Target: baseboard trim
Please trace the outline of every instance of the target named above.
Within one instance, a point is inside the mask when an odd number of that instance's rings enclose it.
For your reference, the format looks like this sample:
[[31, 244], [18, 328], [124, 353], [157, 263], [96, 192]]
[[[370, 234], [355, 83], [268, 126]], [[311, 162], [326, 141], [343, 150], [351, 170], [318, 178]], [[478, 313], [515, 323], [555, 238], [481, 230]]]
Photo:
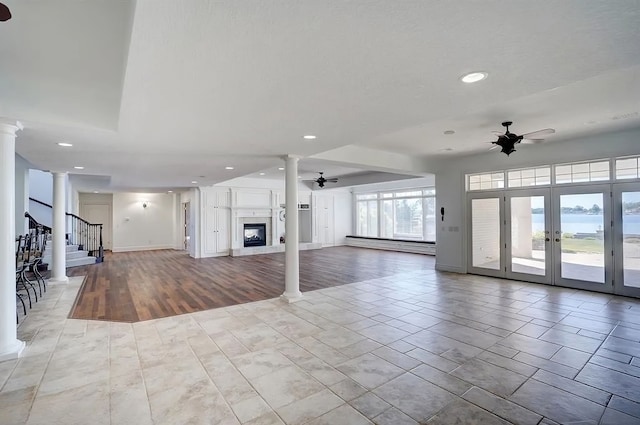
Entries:
[[437, 264], [436, 262], [435, 268], [437, 271], [450, 272], [462, 274], [466, 274], [466, 272], [462, 267], [458, 266], [447, 265]]
[[155, 250], [174, 249], [174, 245], [159, 245], [155, 246], [140, 246], [118, 247], [114, 247], [111, 252], [123, 252], [140, 251]]

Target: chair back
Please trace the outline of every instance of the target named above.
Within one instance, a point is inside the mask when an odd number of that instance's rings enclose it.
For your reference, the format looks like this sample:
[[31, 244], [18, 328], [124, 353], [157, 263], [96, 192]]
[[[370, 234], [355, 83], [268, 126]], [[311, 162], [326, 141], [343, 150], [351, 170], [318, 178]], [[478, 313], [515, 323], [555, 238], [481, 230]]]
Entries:
[[24, 236], [20, 235], [15, 239], [16, 250], [15, 259], [15, 263], [16, 269], [17, 269], [20, 263], [21, 258], [22, 246], [23, 237]]

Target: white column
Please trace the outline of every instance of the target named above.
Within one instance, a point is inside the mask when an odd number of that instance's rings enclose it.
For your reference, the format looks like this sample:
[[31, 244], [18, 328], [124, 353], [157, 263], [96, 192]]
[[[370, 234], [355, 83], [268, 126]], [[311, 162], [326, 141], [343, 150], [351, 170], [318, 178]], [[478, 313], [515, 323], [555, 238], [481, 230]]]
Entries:
[[15, 261], [15, 146], [16, 131], [22, 128], [20, 123], [4, 121], [0, 119], [0, 361], [17, 358], [24, 348], [25, 343], [17, 339], [16, 310]]
[[67, 283], [68, 279], [66, 275], [66, 244], [65, 240], [66, 228], [65, 212], [66, 204], [65, 198], [66, 186], [66, 179], [67, 173], [61, 172], [53, 172], [53, 215], [52, 238], [52, 243], [53, 247], [52, 256], [53, 265], [51, 282]]
[[299, 261], [298, 196], [298, 157], [289, 155], [285, 157], [285, 175], [286, 209], [285, 232], [285, 291], [280, 298], [290, 303], [301, 299], [302, 295], [299, 289]]

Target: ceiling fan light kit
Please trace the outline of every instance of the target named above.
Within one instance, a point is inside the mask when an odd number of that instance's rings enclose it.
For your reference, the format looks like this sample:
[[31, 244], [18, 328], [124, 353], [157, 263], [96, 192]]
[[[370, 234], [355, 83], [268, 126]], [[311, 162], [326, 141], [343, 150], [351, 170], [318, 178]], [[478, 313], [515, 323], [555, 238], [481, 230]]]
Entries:
[[539, 136], [556, 133], [554, 129], [549, 128], [519, 135], [510, 132], [509, 127], [514, 123], [511, 121], [505, 121], [501, 123], [506, 130], [504, 134], [498, 134], [498, 140], [491, 142], [494, 146], [490, 150], [500, 147], [503, 154], [504, 152], [507, 156], [516, 151], [515, 146], [516, 144], [521, 143], [526, 140], [529, 143], [540, 143], [545, 140], [539, 137]]
[[319, 172], [320, 176], [318, 179], [312, 180], [316, 183], [317, 183], [320, 188], [324, 188], [325, 183], [329, 182], [331, 183], [335, 183], [339, 180], [336, 178], [326, 178], [323, 176], [324, 172]]
[[5, 4], [1, 3], [0, 4], [0, 21], [3, 22], [8, 21], [12, 17], [11, 13], [9, 9]]

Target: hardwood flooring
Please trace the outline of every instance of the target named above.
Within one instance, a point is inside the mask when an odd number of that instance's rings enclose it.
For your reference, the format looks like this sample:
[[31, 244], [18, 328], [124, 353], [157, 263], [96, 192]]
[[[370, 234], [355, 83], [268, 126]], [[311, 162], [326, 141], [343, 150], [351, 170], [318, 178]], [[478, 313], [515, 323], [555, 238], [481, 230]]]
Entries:
[[[124, 253], [107, 253], [104, 263], [70, 269], [69, 276], [87, 276], [69, 316], [76, 319], [89, 319], [128, 322], [134, 322], [176, 315], [277, 297], [284, 291], [284, 253], [237, 257], [222, 257], [202, 259], [192, 259], [184, 251], [159, 250]], [[300, 252], [300, 288], [302, 292], [389, 276], [400, 272], [434, 268], [435, 257], [423, 255], [349, 247], [335, 247]]]

